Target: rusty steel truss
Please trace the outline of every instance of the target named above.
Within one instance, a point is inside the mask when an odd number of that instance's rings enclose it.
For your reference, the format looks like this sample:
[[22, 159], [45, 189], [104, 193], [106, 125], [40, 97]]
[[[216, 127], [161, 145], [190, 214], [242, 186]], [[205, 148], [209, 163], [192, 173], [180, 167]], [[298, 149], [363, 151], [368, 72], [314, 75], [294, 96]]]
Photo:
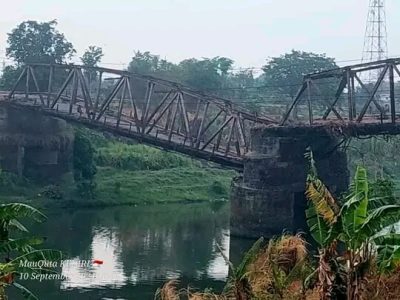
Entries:
[[7, 99], [16, 105], [40, 110], [45, 113], [105, 130], [163, 148], [173, 150], [233, 167], [241, 167], [243, 155], [249, 150], [249, 129], [256, 124], [269, 124], [278, 123], [271, 118], [247, 112], [229, 101], [197, 92], [173, 82], [123, 71], [104, 68], [95, 68], [73, 65], [28, 64], [23, 69]]
[[[293, 123], [304, 121], [311, 125], [318, 124], [323, 124], [329, 121], [334, 121], [340, 123], [354, 124], [363, 123], [379, 124], [388, 123], [394, 124], [399, 121], [399, 116], [396, 107], [400, 104], [395, 94], [396, 81], [395, 77], [400, 76], [399, 66], [400, 64], [400, 58], [396, 58], [354, 65], [313, 74], [306, 75], [300, 88], [293, 102], [284, 116], [280, 124], [283, 126]], [[378, 78], [372, 82], [369, 81], [369, 76], [365, 76], [371, 71], [377, 71], [379, 74]], [[297, 115], [299, 110], [303, 113], [303, 119]]]

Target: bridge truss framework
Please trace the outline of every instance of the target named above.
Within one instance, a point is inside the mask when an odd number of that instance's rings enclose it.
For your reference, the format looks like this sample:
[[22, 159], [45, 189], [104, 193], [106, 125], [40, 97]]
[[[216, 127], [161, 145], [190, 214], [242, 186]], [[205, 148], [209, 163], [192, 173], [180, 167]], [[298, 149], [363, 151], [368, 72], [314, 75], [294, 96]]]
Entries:
[[[388, 123], [395, 124], [398, 120], [399, 116], [396, 108], [400, 104], [395, 96], [395, 74], [400, 75], [399, 64], [400, 66], [400, 58], [396, 58], [354, 65], [312, 74], [306, 75], [300, 88], [293, 102], [287, 111], [280, 123], [281, 126], [288, 126], [292, 120], [297, 118], [293, 115], [298, 107], [302, 105], [307, 107], [306, 118], [301, 121], [307, 121], [309, 125], [322, 124], [333, 121], [339, 124], [355, 124], [368, 123], [379, 124]], [[366, 80], [368, 77], [363, 75], [372, 71], [377, 71], [379, 75], [377, 79], [373, 81]]]
[[277, 122], [271, 118], [250, 113], [227, 100], [216, 97], [205, 95], [169, 81], [124, 71], [102, 68], [94, 68], [74, 65], [44, 64], [26, 64], [7, 99], [16, 105], [38, 109], [45, 113], [110, 131], [167, 149], [173, 150], [233, 167], [242, 168], [242, 158], [249, 148], [249, 129], [257, 124], [273, 124]]

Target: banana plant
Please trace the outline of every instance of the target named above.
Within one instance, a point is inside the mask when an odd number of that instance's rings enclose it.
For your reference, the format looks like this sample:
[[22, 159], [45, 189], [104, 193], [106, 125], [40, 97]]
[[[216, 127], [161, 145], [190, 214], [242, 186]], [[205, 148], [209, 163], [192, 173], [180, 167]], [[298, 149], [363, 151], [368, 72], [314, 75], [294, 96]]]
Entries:
[[3, 256], [4, 262], [0, 264], [0, 299], [6, 299], [5, 292], [6, 288], [11, 287], [17, 288], [26, 299], [31, 300], [39, 299], [28, 289], [17, 282], [18, 275], [22, 273], [32, 274], [33, 273], [53, 273], [56, 271], [40, 267], [27, 267], [22, 262], [26, 261], [33, 262], [42, 260], [49, 261], [57, 261], [61, 260], [63, 255], [60, 251], [49, 249], [44, 249], [38, 250], [34, 247], [41, 245], [45, 240], [41, 237], [33, 237], [29, 236], [16, 239], [11, 238], [11, 233], [15, 230], [26, 234], [30, 231], [21, 223], [21, 219], [30, 219], [36, 222], [42, 222], [46, 220], [46, 216], [36, 209], [28, 205], [20, 203], [13, 203], [9, 204], [4, 204], [0, 205], [0, 255]]
[[321, 299], [330, 299], [335, 291], [335, 281], [341, 281], [346, 286], [346, 299], [361, 299], [361, 286], [370, 266], [375, 262], [380, 272], [391, 272], [400, 262], [400, 234], [392, 230], [400, 220], [400, 205], [385, 205], [384, 197], [369, 198], [369, 189], [366, 169], [362, 167], [357, 167], [353, 181], [350, 186], [348, 194], [342, 202], [336, 199], [318, 177], [314, 159], [311, 151], [306, 154], [310, 165], [306, 185], [306, 194], [309, 204], [306, 214], [307, 222], [312, 236], [319, 246], [320, 263], [318, 268], [320, 292]]

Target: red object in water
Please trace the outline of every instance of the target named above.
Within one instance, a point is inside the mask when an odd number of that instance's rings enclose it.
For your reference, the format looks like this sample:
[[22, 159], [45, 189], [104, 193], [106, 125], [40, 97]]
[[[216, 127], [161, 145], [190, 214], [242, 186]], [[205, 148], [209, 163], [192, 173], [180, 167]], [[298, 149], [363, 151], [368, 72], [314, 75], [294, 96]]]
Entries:
[[102, 265], [103, 264], [103, 260], [101, 260], [95, 259], [94, 261], [93, 259], [93, 264], [97, 264]]

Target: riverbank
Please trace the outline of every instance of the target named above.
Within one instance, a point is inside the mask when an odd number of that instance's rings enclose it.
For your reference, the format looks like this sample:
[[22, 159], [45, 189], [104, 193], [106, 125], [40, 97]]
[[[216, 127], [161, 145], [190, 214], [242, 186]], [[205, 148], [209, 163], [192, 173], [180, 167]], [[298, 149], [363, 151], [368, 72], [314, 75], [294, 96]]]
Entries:
[[39, 184], [25, 179], [20, 179], [13, 175], [4, 173], [0, 174], [0, 190], [5, 201], [14, 201], [25, 202], [42, 207], [99, 207], [125, 205], [146, 205], [174, 203], [228, 202], [231, 180], [237, 174], [233, 171], [219, 168], [206, 162], [194, 160], [188, 157], [139, 144], [134, 144], [130, 141], [122, 140], [115, 137], [83, 128], [74, 129], [88, 139], [95, 150], [94, 160], [97, 170], [94, 180], [95, 186], [93, 199], [85, 198], [77, 191], [72, 172], [65, 175], [59, 183], [51, 185], [45, 182]]

